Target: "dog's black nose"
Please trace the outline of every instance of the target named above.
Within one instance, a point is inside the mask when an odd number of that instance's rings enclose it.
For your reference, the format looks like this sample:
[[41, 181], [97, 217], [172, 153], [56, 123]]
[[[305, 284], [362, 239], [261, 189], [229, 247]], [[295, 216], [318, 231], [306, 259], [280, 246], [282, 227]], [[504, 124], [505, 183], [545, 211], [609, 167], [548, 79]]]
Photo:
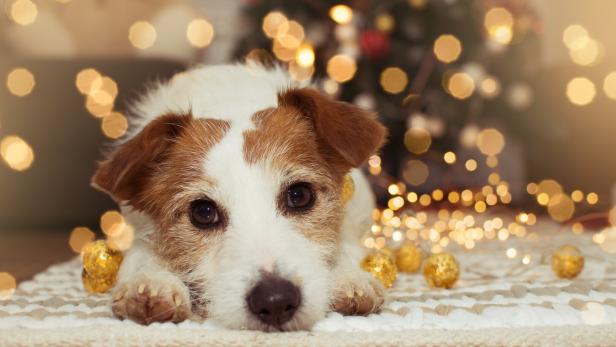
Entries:
[[266, 277], [259, 282], [251, 291], [247, 297], [247, 303], [250, 310], [259, 320], [268, 325], [279, 326], [289, 321], [295, 313], [301, 302], [301, 294], [299, 288], [289, 281], [281, 278], [273, 277]]

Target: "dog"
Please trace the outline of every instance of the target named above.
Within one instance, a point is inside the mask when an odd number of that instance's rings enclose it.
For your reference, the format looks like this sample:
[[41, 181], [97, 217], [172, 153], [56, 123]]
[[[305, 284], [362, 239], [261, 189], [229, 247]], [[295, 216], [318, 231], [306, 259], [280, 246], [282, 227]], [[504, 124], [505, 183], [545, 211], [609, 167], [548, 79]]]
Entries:
[[[130, 132], [100, 163], [92, 179], [93, 186], [110, 195], [119, 205], [126, 219], [135, 229], [135, 241], [125, 255], [112, 296], [112, 310], [115, 316], [145, 324], [168, 321], [177, 322], [201, 316], [225, 328], [270, 331], [308, 330], [331, 310], [347, 315], [366, 315], [379, 310], [384, 300], [384, 288], [371, 275], [358, 268], [362, 253], [359, 236], [371, 225], [374, 198], [367, 180], [358, 168], [384, 144], [387, 132], [374, 115], [351, 104], [335, 101], [305, 84], [294, 82], [284, 70], [248, 63], [201, 67], [178, 75], [168, 82], [155, 85], [133, 106]], [[353, 178], [356, 190], [346, 205], [340, 196], [347, 174]]]

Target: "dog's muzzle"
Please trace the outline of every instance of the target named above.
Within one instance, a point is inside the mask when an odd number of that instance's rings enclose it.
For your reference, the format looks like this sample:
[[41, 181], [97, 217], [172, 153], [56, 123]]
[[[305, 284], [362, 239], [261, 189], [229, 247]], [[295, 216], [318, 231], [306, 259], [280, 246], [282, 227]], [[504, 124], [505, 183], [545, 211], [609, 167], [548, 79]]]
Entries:
[[301, 293], [299, 288], [288, 280], [275, 276], [266, 276], [259, 282], [255, 286], [249, 293], [246, 299], [248, 307], [252, 314], [265, 324], [278, 327], [291, 320], [301, 303]]

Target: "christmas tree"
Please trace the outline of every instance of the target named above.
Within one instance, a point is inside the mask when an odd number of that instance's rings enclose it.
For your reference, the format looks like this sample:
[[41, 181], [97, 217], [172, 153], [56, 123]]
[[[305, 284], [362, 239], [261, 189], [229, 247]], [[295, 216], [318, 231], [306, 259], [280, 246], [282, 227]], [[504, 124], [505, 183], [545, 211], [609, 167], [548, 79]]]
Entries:
[[[501, 131], [513, 138], [523, 136], [525, 126], [515, 114], [525, 111], [531, 104], [532, 94], [528, 82], [535, 72], [538, 53], [538, 34], [542, 27], [525, 1], [387, 0], [365, 0], [338, 2], [304, 0], [300, 1], [265, 1], [255, 0], [245, 3], [244, 14], [246, 20], [253, 28], [240, 40], [235, 53], [236, 57], [266, 61], [275, 59], [287, 66], [292, 76], [299, 80], [311, 78], [326, 92], [338, 98], [378, 112], [381, 119], [390, 129], [390, 140], [380, 157], [370, 161], [371, 174], [382, 176], [381, 185], [386, 187], [392, 182], [403, 182], [419, 193], [431, 192], [439, 187], [449, 191], [463, 186], [479, 188], [496, 169], [504, 140]], [[475, 177], [460, 175], [460, 171], [478, 171]], [[477, 146], [480, 135], [484, 138], [483, 148]], [[486, 133], [481, 132], [483, 128], [495, 128]], [[450, 167], [457, 161], [460, 170]]]

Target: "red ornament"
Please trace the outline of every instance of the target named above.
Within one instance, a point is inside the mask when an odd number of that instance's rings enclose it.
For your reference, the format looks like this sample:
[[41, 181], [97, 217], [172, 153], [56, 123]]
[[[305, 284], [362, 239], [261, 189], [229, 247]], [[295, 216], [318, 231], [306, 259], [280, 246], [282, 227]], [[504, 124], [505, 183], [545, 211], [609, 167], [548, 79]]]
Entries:
[[379, 30], [367, 30], [362, 32], [360, 36], [360, 45], [362, 54], [372, 60], [379, 60], [385, 57], [389, 54], [391, 49], [391, 45], [389, 36], [385, 33]]

